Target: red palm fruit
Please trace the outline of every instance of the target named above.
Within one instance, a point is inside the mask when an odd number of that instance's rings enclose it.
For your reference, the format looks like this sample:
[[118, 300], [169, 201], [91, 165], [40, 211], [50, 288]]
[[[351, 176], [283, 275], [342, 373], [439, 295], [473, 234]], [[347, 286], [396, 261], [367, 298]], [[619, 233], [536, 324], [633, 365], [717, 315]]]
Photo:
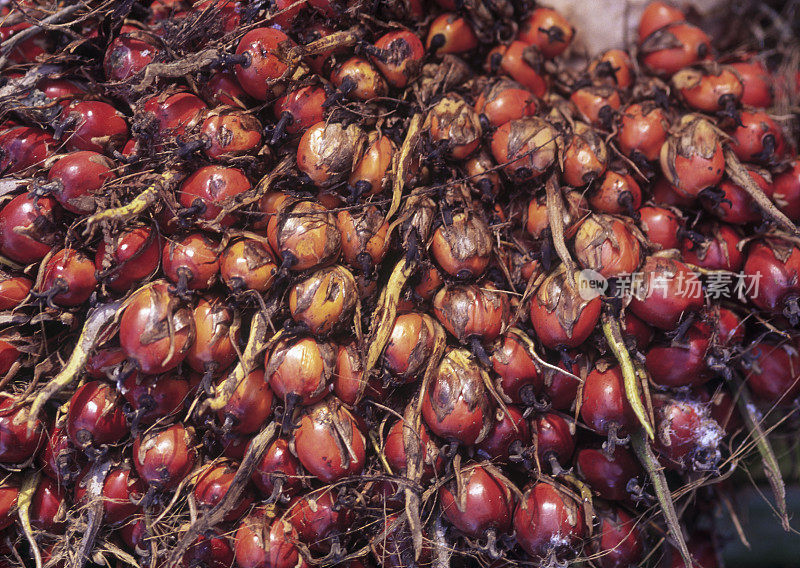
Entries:
[[[194, 480], [193, 495], [200, 510], [208, 510], [216, 506], [225, 496], [232, 486], [237, 469], [237, 465], [223, 459], [212, 462], [199, 472]], [[225, 522], [231, 522], [240, 518], [249, 508], [253, 501], [253, 493], [248, 487], [240, 496], [235, 507], [228, 511], [222, 520]]]
[[358, 100], [367, 101], [387, 96], [389, 89], [385, 79], [370, 61], [362, 57], [355, 56], [347, 59], [338, 64], [332, 71], [330, 75], [331, 82], [342, 92]]
[[790, 168], [774, 177], [773, 182], [773, 198], [779, 209], [791, 219], [796, 219], [800, 218], [800, 161], [795, 160], [790, 163]]
[[29, 510], [31, 526], [39, 530], [53, 534], [61, 534], [66, 526], [67, 512], [70, 508], [66, 498], [66, 492], [55, 482], [47, 477], [42, 478], [32, 496]]
[[558, 135], [554, 128], [541, 118], [535, 117], [526, 117], [508, 122], [497, 129], [492, 136], [491, 143], [492, 154], [498, 164], [502, 165], [504, 170], [513, 181], [519, 183], [530, 181], [542, 175], [555, 162], [557, 150], [556, 139]]
[[[726, 435], [734, 433], [740, 430], [744, 427], [744, 422], [737, 406], [737, 403], [729, 393], [720, 389], [718, 389], [711, 394], [708, 404], [708, 409], [711, 417], [724, 431]], [[699, 400], [704, 400], [703, 392]]]
[[297, 536], [299, 540], [317, 550], [324, 550], [331, 539], [345, 532], [352, 521], [353, 516], [352, 511], [337, 504], [332, 490], [318, 490], [310, 493], [306, 496], [295, 498], [289, 506], [286, 517], [287, 520], [297, 532]]
[[704, 223], [696, 228], [707, 239], [700, 243], [696, 243], [685, 237], [681, 247], [683, 260], [688, 263], [709, 270], [725, 270], [731, 272], [737, 272], [742, 268], [744, 261], [744, 256], [738, 245], [742, 239], [742, 235], [732, 226], [721, 223]]
[[76, 480], [83, 466], [83, 459], [67, 435], [65, 428], [57, 427], [47, 437], [46, 443], [39, 459], [44, 473], [61, 485], [69, 486]]
[[[755, 203], [747, 191], [730, 180], [725, 179], [718, 186], [720, 197], [714, 199], [701, 197], [701, 203], [705, 209], [721, 220], [733, 224], [743, 224], [760, 222], [762, 218], [762, 211]], [[767, 196], [771, 196], [774, 191], [768, 175], [765, 171], [750, 166], [745, 168], [751, 178], [755, 183]]]
[[218, 298], [201, 298], [193, 312], [195, 339], [186, 355], [186, 362], [191, 368], [199, 373], [212, 372], [218, 374], [235, 362], [238, 358], [236, 348], [239, 338], [238, 328], [232, 328], [234, 320], [233, 310]]
[[664, 466], [681, 471], [707, 470], [715, 468], [721, 458], [720, 444], [725, 435], [724, 431], [712, 417], [706, 404], [690, 398], [679, 400], [667, 395], [653, 395], [656, 436], [654, 442], [654, 447]]
[[535, 416], [531, 421], [531, 432], [535, 434], [536, 444], [536, 451], [540, 462], [544, 463], [555, 460], [556, 464], [553, 465], [554, 472], [558, 471], [557, 464], [568, 464], [575, 450], [575, 426], [573, 422], [554, 412], [548, 412]]
[[710, 345], [711, 331], [707, 324], [700, 322], [692, 325], [686, 332], [680, 341], [664, 344], [656, 344], [651, 346], [646, 353], [645, 365], [654, 384], [663, 387], [677, 388], [688, 386], [698, 386], [708, 381], [711, 377], [706, 361], [706, 356]]
[[547, 76], [544, 71], [544, 57], [542, 53], [536, 46], [527, 44], [521, 41], [514, 41], [507, 46], [501, 45], [494, 48], [489, 54], [486, 67], [489, 73], [494, 74], [499, 71], [509, 76], [539, 98], [545, 97], [548, 87]]
[[233, 206], [237, 196], [251, 189], [251, 183], [240, 169], [212, 165], [199, 168], [182, 182], [180, 189], [176, 192], [180, 204], [186, 208], [192, 207], [199, 219], [210, 221], [218, 220], [223, 227], [229, 227], [238, 219], [235, 214], [223, 214], [223, 208]]
[[101, 197], [99, 191], [105, 182], [116, 178], [114, 162], [101, 154], [91, 151], [78, 151], [66, 155], [54, 163], [48, 174], [48, 181], [54, 182], [56, 186], [52, 194], [65, 209], [73, 213], [80, 214], [92, 213], [97, 208], [97, 199]]
[[252, 482], [260, 492], [262, 496], [269, 497], [277, 490], [284, 496], [291, 497], [301, 490], [302, 482], [302, 471], [299, 460], [291, 453], [289, 443], [284, 438], [278, 438], [270, 444], [260, 461], [256, 465], [250, 477]]
[[663, 330], [675, 329], [683, 315], [700, 310], [705, 302], [697, 275], [681, 262], [668, 257], [650, 256], [645, 261], [641, 269], [642, 277], [639, 282], [635, 282], [630, 307], [634, 314], [648, 324]]
[[761, 108], [771, 107], [774, 98], [773, 87], [773, 78], [764, 65], [759, 61], [754, 58], [748, 61], [736, 62], [728, 64], [739, 76], [744, 88], [741, 100], [742, 104], [752, 107]]
[[589, 197], [589, 203], [597, 212], [615, 215], [627, 215], [641, 206], [642, 196], [641, 188], [632, 175], [628, 174], [626, 170], [607, 170], [600, 184]]
[[588, 71], [594, 82], [622, 89], [627, 89], [633, 83], [634, 77], [634, 71], [632, 62], [630, 56], [627, 52], [620, 49], [611, 49], [604, 52], [591, 61]]
[[452, 54], [460, 54], [468, 52], [476, 48], [478, 44], [478, 40], [472, 27], [466, 19], [456, 14], [450, 13], [443, 13], [431, 22], [426, 41], [426, 48], [431, 52], [439, 55]]
[[680, 244], [679, 232], [682, 225], [682, 221], [678, 214], [672, 210], [665, 207], [655, 206], [643, 206], [638, 211], [640, 216], [639, 225], [647, 239], [650, 243], [659, 245], [663, 249], [675, 249], [679, 248]]
[[279, 79], [288, 68], [286, 64], [277, 54], [282, 47], [294, 45], [292, 40], [283, 32], [275, 28], [262, 27], [250, 30], [240, 40], [236, 50], [236, 54], [244, 57], [243, 64], [237, 64], [234, 68], [235, 75], [243, 89], [252, 97], [261, 101], [267, 100], [273, 94], [281, 94], [270, 84], [275, 80]]
[[384, 258], [389, 249], [390, 242], [389, 224], [382, 212], [374, 206], [367, 206], [359, 210], [342, 210], [337, 213], [337, 223], [341, 233], [342, 253], [345, 262], [350, 266], [366, 274], [370, 274], [374, 267], [378, 265]]
[[514, 81], [504, 78], [499, 78], [490, 82], [481, 92], [475, 104], [475, 110], [493, 126], [498, 127], [512, 120], [535, 115], [538, 108], [537, 98], [530, 92]]
[[291, 90], [276, 101], [273, 110], [278, 122], [275, 130], [279, 133], [281, 128], [290, 134], [297, 134], [324, 120], [324, 104], [327, 97], [325, 91], [322, 87], [314, 85], [307, 85]]
[[640, 52], [642, 56], [642, 63], [652, 73], [665, 76], [669, 76], [688, 66], [712, 58], [712, 47], [708, 35], [695, 25], [680, 22], [668, 25], [652, 33], [640, 43]]
[[338, 122], [331, 122], [321, 121], [310, 127], [304, 132], [297, 149], [297, 167], [309, 177], [313, 183], [322, 188], [326, 188], [335, 185], [349, 177], [355, 164], [357, 164], [364, 152], [367, 141], [367, 137], [362, 129], [356, 124], [345, 125]]
[[668, 182], [679, 192], [687, 196], [696, 196], [703, 190], [720, 182], [725, 170], [724, 158], [718, 131], [705, 119], [697, 115], [688, 114], [683, 116], [677, 125], [677, 129], [662, 147], [660, 154], [661, 169]]
[[389, 339], [383, 354], [384, 368], [402, 382], [412, 382], [418, 378], [424, 370], [433, 351], [436, 331], [436, 324], [428, 314], [413, 312], [409, 312], [397, 316]]
[[192, 312], [183, 306], [177, 298], [169, 292], [169, 285], [163, 281], [158, 281], [142, 288], [132, 295], [120, 321], [120, 344], [127, 357], [134, 362], [140, 371], [146, 374], [161, 374], [178, 366], [184, 359], [193, 340], [194, 334]]
[[[392, 162], [397, 149], [395, 145], [388, 136], [380, 135], [376, 130], [367, 134], [366, 149], [355, 163], [348, 179], [348, 183], [352, 196], [357, 197], [378, 194], [388, 188], [391, 182]], [[346, 210], [349, 214], [354, 214], [358, 211]]]
[[89, 357], [84, 368], [86, 375], [94, 379], [108, 379], [110, 373], [121, 363], [126, 359], [125, 354], [121, 348], [117, 346], [108, 346], [95, 350]]
[[563, 15], [555, 10], [548, 8], [540, 7], [533, 10], [529, 16], [525, 19], [520, 28], [517, 39], [529, 45], [534, 45], [540, 49], [545, 57], [552, 58], [564, 52], [569, 46], [576, 30]]
[[139, 475], [147, 484], [160, 490], [170, 490], [175, 488], [194, 468], [197, 458], [197, 452], [194, 446], [193, 434], [180, 424], [176, 424], [164, 430], [158, 431], [153, 430], [140, 434], [134, 439], [133, 450], [134, 464]]
[[110, 524], [117, 524], [127, 521], [141, 510], [138, 500], [142, 498], [146, 491], [146, 487], [140, 478], [136, 476], [131, 468], [126, 466], [111, 469], [105, 479], [102, 492], [104, 509], [104, 521]]
[[[133, 517], [141, 512], [142, 508], [139, 502], [145, 494], [147, 487], [128, 466], [111, 467], [103, 482], [102, 495], [104, 521], [112, 525], [118, 525], [129, 522]], [[74, 500], [77, 505], [83, 503], [88, 489], [89, 476], [85, 475], [75, 487]]]
[[764, 342], [756, 346], [752, 353], [754, 360], [746, 371], [746, 381], [753, 393], [761, 400], [771, 405], [781, 404], [786, 405], [800, 393], [800, 355], [794, 342], [776, 344]]
[[263, 293], [269, 289], [278, 270], [271, 251], [266, 243], [253, 239], [246, 238], [230, 243], [222, 254], [220, 261], [220, 277], [232, 291], [247, 290], [253, 290]]
[[747, 279], [745, 293], [749, 299], [757, 308], [772, 313], [783, 313], [790, 316], [797, 311], [794, 306], [800, 293], [800, 250], [789, 241], [771, 238], [752, 242], [748, 249], [743, 271]]
[[217, 529], [212, 529], [200, 535], [191, 543], [181, 559], [181, 568], [193, 568], [202, 566], [204, 568], [230, 568], [234, 561], [234, 553], [225, 535]]
[[491, 259], [492, 241], [491, 233], [488, 226], [481, 216], [468, 211], [454, 213], [451, 224], [443, 224], [435, 230], [431, 246], [434, 258], [442, 269], [449, 274], [459, 279], [471, 279], [476, 278], [483, 274]]
[[0, 170], [5, 174], [11, 174], [20, 172], [37, 165], [41, 165], [44, 160], [52, 155], [57, 145], [56, 141], [51, 134], [35, 126], [16, 126], [0, 134]]
[[486, 377], [485, 372], [472, 358], [470, 352], [463, 349], [452, 349], [445, 354], [439, 365], [434, 379], [427, 392], [423, 393], [422, 408], [423, 419], [433, 433], [443, 438], [465, 445], [480, 443], [489, 433], [493, 412], [485, 385]]
[[69, 134], [65, 141], [68, 148], [72, 150], [92, 151], [101, 153], [120, 149], [129, 138], [129, 131], [125, 116], [108, 103], [97, 101], [88, 100], [73, 102], [63, 110], [69, 125], [67, 130]]
[[336, 217], [320, 204], [310, 201], [287, 199], [278, 204], [276, 212], [269, 219], [267, 232], [270, 244], [277, 255], [290, 270], [303, 271], [333, 263], [341, 252], [341, 235], [336, 223]]
[[305, 566], [305, 562], [301, 561], [297, 548], [293, 543], [297, 538], [296, 532], [289, 522], [281, 518], [272, 520], [272, 515], [267, 515], [262, 511], [257, 510], [244, 519], [237, 529], [235, 537], [235, 555], [236, 565], [240, 568], [296, 568], [300, 566]]
[[545, 482], [539, 482], [529, 487], [525, 492], [521, 501], [516, 508], [513, 519], [513, 525], [519, 545], [530, 555], [539, 558], [544, 558], [551, 554], [558, 558], [569, 558], [574, 556], [579, 550], [587, 531], [583, 513], [579, 503], [558, 487]]
[[82, 449], [87, 449], [91, 446], [100, 446], [106, 444], [113, 444], [122, 440], [128, 433], [128, 425], [118, 395], [112, 387], [99, 381], [90, 381], [81, 386], [70, 399], [69, 408], [67, 414], [66, 429], [70, 439], [76, 446]]
[[124, 81], [141, 71], [159, 55], [159, 50], [156, 39], [146, 32], [138, 32], [131, 33], [123, 33], [112, 40], [105, 53], [103, 64], [106, 78], [110, 81], [119, 82]]
[[481, 538], [489, 532], [493, 535], [506, 533], [510, 530], [515, 498], [507, 486], [482, 467], [478, 466], [467, 466], [460, 471], [462, 486], [456, 487], [455, 482], [443, 486], [438, 490], [443, 515], [462, 533], [471, 538]]
[[687, 207], [693, 207], [696, 201], [696, 197], [683, 194], [671, 185], [664, 176], [659, 176], [652, 185], [651, 190], [651, 194], [653, 202], [664, 207], [676, 207], [680, 209]]
[[419, 456], [421, 457], [422, 479], [428, 480], [441, 470], [444, 464], [437, 446], [433, 440], [426, 425], [421, 422], [417, 431], [407, 424], [404, 419], [400, 419], [392, 425], [387, 434], [384, 443], [383, 452], [389, 465], [397, 475], [405, 475], [408, 470], [408, 456], [406, 452], [406, 438], [408, 437], [412, 447], [419, 447]]
[[333, 392], [337, 398], [345, 404], [351, 407], [357, 404], [365, 397], [374, 400], [381, 400], [385, 393], [381, 383], [381, 379], [377, 375], [369, 380], [364, 380], [362, 362], [357, 340], [353, 340], [345, 345], [338, 345], [336, 369], [333, 380]]
[[510, 315], [510, 306], [507, 295], [489, 283], [481, 286], [467, 285], [445, 286], [438, 291], [433, 301], [433, 308], [435, 316], [444, 327], [463, 344], [469, 344], [472, 339], [476, 338], [485, 343], [493, 342], [499, 335]]
[[203, 100], [193, 94], [181, 91], [168, 90], [145, 101], [143, 107], [143, 111], [153, 113], [159, 128], [159, 135], [163, 137], [168, 136], [173, 139], [192, 131], [199, 126], [208, 107]]
[[137, 515], [124, 524], [118, 529], [117, 533], [124, 544], [134, 551], [142, 550], [146, 548], [145, 540], [147, 537], [146, 523], [143, 515]]
[[4, 340], [0, 339], [0, 375], [5, 376], [14, 364], [16, 362], [20, 359], [21, 354], [15, 345]]
[[49, 197], [34, 199], [30, 194], [22, 194], [15, 197], [0, 210], [0, 254], [17, 262], [25, 264], [41, 261], [50, 251], [57, 238], [57, 220], [60, 215], [57, 203]]
[[440, 271], [433, 265], [428, 267], [421, 267], [417, 275], [416, 285], [413, 288], [416, 295], [424, 301], [430, 301], [438, 290], [443, 285], [444, 280]]
[[563, 156], [563, 179], [566, 184], [576, 187], [587, 185], [604, 174], [609, 160], [608, 151], [603, 139], [596, 130], [582, 122], [576, 122], [572, 134]]
[[259, 120], [252, 115], [239, 111], [222, 110], [218, 109], [210, 112], [203, 122], [201, 129], [205, 143], [204, 152], [208, 158], [212, 160], [227, 161], [233, 158], [256, 152], [261, 147], [263, 129]]
[[62, 249], [49, 258], [43, 268], [43, 274], [39, 292], [45, 295], [55, 304], [68, 307], [78, 306], [87, 301], [97, 286], [97, 281], [95, 277], [95, 264], [83, 253], [74, 249]]
[[604, 499], [615, 501], [626, 501], [630, 499], [629, 484], [634, 483], [638, 484], [642, 471], [641, 467], [632, 453], [623, 447], [615, 446], [610, 454], [603, 449], [587, 447], [579, 449], [576, 456], [576, 464], [578, 473], [589, 485], [594, 492]]
[[[722, 566], [716, 546], [714, 536], [705, 532], [697, 531], [688, 538], [687, 546], [692, 560], [692, 564], [691, 568], [718, 568]], [[657, 568], [676, 568], [685, 567], [686, 564], [677, 548], [673, 546], [668, 546]]]
[[651, 162], [659, 159], [661, 149], [668, 136], [669, 122], [663, 109], [651, 102], [647, 101], [641, 103], [634, 103], [629, 105], [620, 113], [618, 123], [618, 132], [616, 138], [621, 150], [629, 157], [633, 159], [638, 155]]
[[[30, 63], [40, 56], [46, 53], [50, 46], [45, 35], [39, 30], [30, 30], [32, 24], [24, 21], [15, 24], [0, 26], [0, 41], [4, 42], [19, 41], [14, 36], [26, 30], [35, 32], [32, 36], [25, 39], [16, 44], [12, 43], [7, 44], [10, 48], [7, 54], [8, 61], [15, 64], [19, 64]], [[21, 13], [14, 10], [12, 17]], [[3, 17], [5, 22], [8, 14], [4, 14]], [[24, 6], [28, 9], [34, 6]]]
[[120, 391], [133, 410], [137, 412], [136, 416], [140, 424], [151, 425], [182, 410], [190, 392], [189, 382], [181, 376], [169, 374], [160, 376], [143, 376], [135, 372], [129, 375]]
[[100, 277], [108, 287], [117, 292], [126, 292], [135, 284], [149, 276], [158, 268], [161, 255], [161, 238], [158, 232], [149, 227], [138, 227], [125, 230], [113, 237], [108, 244], [104, 240], [99, 243], [95, 259], [95, 266]]
[[482, 199], [493, 199], [497, 197], [502, 189], [501, 178], [497, 170], [497, 166], [488, 151], [484, 149], [480, 149], [476, 154], [472, 155], [466, 162], [464, 166], [468, 177], [467, 181], [474, 191], [478, 191]]
[[599, 511], [599, 538], [594, 546], [598, 555], [597, 562], [601, 568], [626, 568], [640, 564], [644, 557], [644, 536], [641, 529], [637, 525], [637, 520], [622, 509], [616, 508]]
[[632, 313], [626, 311], [621, 315], [620, 320], [623, 337], [631, 341], [641, 352], [653, 341], [654, 329]]
[[603, 369], [597, 367], [588, 374], [583, 385], [582, 400], [580, 415], [587, 427], [599, 435], [613, 434], [621, 437], [632, 431], [638, 424], [637, 418], [627, 398], [621, 368], [616, 366]]
[[458, 95], [450, 95], [439, 100], [428, 112], [424, 125], [429, 134], [432, 143], [445, 145], [447, 156], [455, 160], [463, 160], [471, 154], [480, 146], [482, 133], [482, 129], [478, 113], [468, 102]]
[[543, 388], [543, 376], [538, 365], [530, 351], [529, 343], [522, 338], [523, 331], [512, 329], [497, 341], [491, 355], [492, 368], [499, 377], [497, 384], [498, 390], [508, 401], [518, 404], [530, 404], [535, 401], [535, 397]]
[[343, 406], [334, 400], [328, 399], [308, 409], [294, 434], [297, 457], [306, 470], [323, 482], [330, 483], [347, 476], [360, 474], [365, 464], [366, 439], [356, 418]]
[[638, 39], [640, 43], [651, 34], [655, 31], [667, 26], [667, 25], [684, 21], [686, 18], [685, 14], [679, 9], [667, 3], [659, 1], [655, 1], [647, 4], [640, 18], [638, 29]]
[[17, 518], [17, 508], [20, 489], [18, 481], [11, 476], [0, 484], [0, 530], [4, 530], [13, 524]]
[[14, 276], [0, 272], [0, 310], [8, 310], [13, 309], [21, 305], [28, 296], [34, 283], [28, 278], [24, 276]]
[[782, 160], [787, 150], [787, 145], [781, 128], [770, 115], [761, 111], [742, 111], [739, 116], [741, 121], [732, 134], [731, 147], [735, 154], [743, 161], [773, 166]]
[[623, 220], [607, 215], [592, 215], [582, 222], [575, 236], [574, 246], [576, 258], [581, 267], [593, 270], [606, 278], [633, 273], [639, 266], [641, 262], [641, 247], [638, 239], [629, 226]]
[[251, 434], [260, 430], [270, 416], [272, 411], [273, 393], [262, 369], [256, 369], [247, 374], [238, 383], [236, 389], [224, 407], [218, 411], [219, 418], [224, 421], [233, 433], [242, 434]]
[[726, 346], [740, 344], [743, 342], [745, 335], [745, 328], [744, 323], [740, 317], [732, 311], [726, 308], [720, 306], [716, 306], [712, 315], [712, 321], [716, 326], [717, 340], [721, 345]]
[[307, 327], [312, 334], [318, 337], [348, 329], [352, 324], [353, 315], [357, 300], [357, 287], [355, 279], [348, 269], [340, 265], [336, 265], [318, 270], [292, 287], [289, 294], [289, 310], [294, 321]]
[[318, 342], [311, 338], [298, 338], [280, 340], [265, 359], [265, 368], [271, 390], [285, 402], [295, 399], [295, 404], [310, 405], [320, 401], [329, 391], [328, 383], [335, 370], [336, 360], [336, 352], [332, 344]]
[[700, 65], [683, 69], [674, 74], [671, 80], [672, 85], [676, 92], [690, 108], [707, 113], [713, 113], [723, 111], [734, 111], [741, 99], [743, 92], [743, 85], [737, 74], [731, 68], [713, 63], [706, 65]]
[[177, 285], [178, 289], [205, 290], [211, 287], [217, 279], [220, 263], [219, 244], [202, 233], [193, 233], [177, 240], [168, 240], [164, 245], [162, 252], [162, 267], [166, 276]]
[[[576, 191], [569, 191], [564, 194], [566, 205], [563, 215], [566, 239], [573, 237], [580, 223], [590, 212], [588, 203], [582, 192]], [[527, 212], [526, 231], [536, 239], [541, 238], [545, 229], [549, 230], [549, 221], [545, 197], [534, 197], [530, 200]]]
[[560, 346], [575, 347], [583, 343], [593, 331], [599, 319], [601, 307], [599, 295], [586, 300], [579, 292], [577, 282], [579, 274], [575, 275], [576, 285], [571, 284], [565, 268], [560, 268], [550, 274], [542, 283], [530, 303], [530, 317], [539, 340], [548, 348], [555, 348]]
[[570, 99], [582, 117], [582, 119], [596, 128], [601, 128], [609, 131], [613, 126], [615, 114], [621, 107], [622, 101], [619, 93], [614, 87], [591, 85], [579, 88], [572, 92]]
[[193, 10], [214, 14], [218, 18], [221, 29], [227, 34], [233, 31], [241, 24], [243, 13], [245, 9], [244, 3], [238, 0], [205, 0], [194, 4]]
[[420, 39], [410, 31], [401, 29], [388, 32], [379, 38], [374, 45], [374, 53], [370, 50], [371, 59], [383, 75], [392, 86], [398, 88], [405, 88], [409, 81], [414, 79], [418, 74], [421, 67], [421, 62], [425, 55], [425, 49]]
[[244, 435], [233, 432], [223, 433], [217, 438], [222, 449], [222, 457], [239, 462], [243, 460], [247, 449], [248, 444], [252, 437], [251, 435]]
[[477, 445], [478, 453], [498, 463], [507, 463], [512, 451], [518, 454], [531, 443], [531, 432], [527, 421], [523, 417], [523, 413], [515, 406], [507, 406], [505, 410], [498, 409], [490, 430], [486, 438]]

